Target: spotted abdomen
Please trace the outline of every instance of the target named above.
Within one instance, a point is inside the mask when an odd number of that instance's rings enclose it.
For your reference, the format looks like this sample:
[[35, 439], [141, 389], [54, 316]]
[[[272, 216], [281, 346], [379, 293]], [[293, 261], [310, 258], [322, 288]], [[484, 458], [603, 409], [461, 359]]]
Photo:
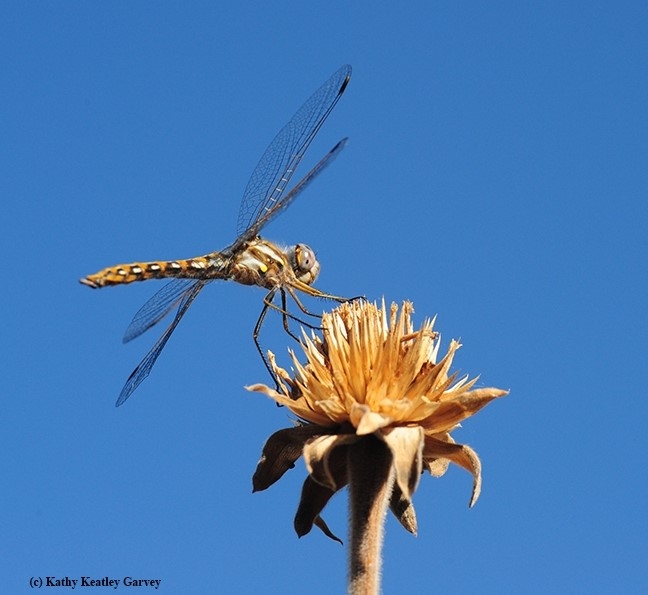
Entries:
[[209, 278], [216, 278], [214, 269], [217, 268], [214, 255], [209, 255], [185, 260], [141, 262], [119, 265], [106, 268], [95, 274], [89, 275], [79, 281], [84, 284], [94, 288], [123, 284], [152, 279], [169, 278], [205, 278], [209, 269]]

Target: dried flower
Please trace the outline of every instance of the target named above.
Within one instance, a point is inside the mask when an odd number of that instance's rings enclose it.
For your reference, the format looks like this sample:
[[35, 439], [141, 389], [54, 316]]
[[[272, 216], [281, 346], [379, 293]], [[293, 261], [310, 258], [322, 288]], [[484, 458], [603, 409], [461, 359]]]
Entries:
[[[359, 540], [371, 539], [379, 544], [386, 502], [406, 530], [416, 534], [417, 524], [411, 499], [424, 469], [436, 477], [443, 475], [451, 461], [469, 471], [474, 478], [470, 507], [477, 501], [481, 487], [481, 466], [477, 454], [468, 446], [455, 443], [450, 432], [492, 400], [508, 392], [494, 388], [472, 389], [477, 379], [459, 378], [449, 372], [453, 357], [460, 344], [452, 340], [446, 355], [438, 363], [439, 336], [433, 329], [434, 320], [426, 320], [416, 332], [411, 323], [412, 304], [405, 301], [399, 316], [397, 306], [393, 304], [388, 315], [384, 302], [381, 307], [361, 301], [343, 304], [322, 318], [323, 338], [303, 335], [302, 347], [307, 361], [303, 365], [291, 350], [295, 376], [278, 366], [272, 353], [267, 355], [278, 380], [278, 391], [258, 383], [246, 388], [264, 393], [289, 409], [299, 420], [296, 426], [278, 431], [268, 439], [253, 479], [254, 491], [266, 489], [281, 477], [303, 455], [309, 475], [304, 484], [294, 526], [299, 536], [308, 533], [314, 524], [336, 540], [320, 516], [327, 502], [339, 490], [350, 483], [352, 548], [361, 556], [362, 543], [354, 545], [354, 524], [358, 524]], [[381, 512], [371, 502], [385, 502]], [[367, 559], [358, 559], [355, 564], [368, 565]], [[379, 559], [369, 563], [379, 568]], [[351, 563], [351, 581], [355, 571]]]

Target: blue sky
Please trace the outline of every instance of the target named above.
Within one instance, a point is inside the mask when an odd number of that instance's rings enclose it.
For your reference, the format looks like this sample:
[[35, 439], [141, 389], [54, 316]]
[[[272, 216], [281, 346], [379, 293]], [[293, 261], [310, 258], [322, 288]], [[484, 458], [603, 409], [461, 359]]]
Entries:
[[[414, 301], [417, 323], [436, 313], [443, 340], [462, 339], [455, 366], [488, 385], [512, 390], [455, 433], [482, 456], [484, 486], [480, 501], [469, 511], [470, 475], [454, 467], [441, 480], [424, 476], [415, 498], [420, 534], [415, 539], [388, 518], [383, 583], [385, 593], [636, 593], [648, 591], [646, 391], [648, 208], [648, 8], [644, 2], [536, 3], [417, 2], [386, 8], [363, 2], [348, 3], [4, 2], [0, 8], [0, 192], [3, 202], [0, 237], [4, 260], [1, 397], [0, 575], [5, 593], [27, 592], [32, 575], [159, 578], [164, 593], [344, 593], [347, 551], [316, 531], [298, 540], [291, 526], [305, 472], [301, 464], [267, 492], [251, 494], [251, 477], [266, 437], [291, 423], [285, 410], [242, 386], [268, 380], [250, 338], [264, 292], [230, 283], [212, 284], [197, 298], [148, 379], [122, 408], [113, 407], [123, 383], [157, 336], [155, 330], [124, 346], [120, 338], [132, 316], [160, 285], [155, 282], [91, 292], [78, 278], [122, 261], [191, 257], [224, 247], [234, 239], [239, 201], [251, 171], [270, 140], [316, 87], [344, 62], [354, 66], [351, 84], [308, 152], [301, 174], [343, 136], [351, 141], [339, 158], [263, 235], [283, 243], [306, 242], [315, 248], [323, 269], [317, 287], [337, 294]], [[264, 344], [284, 358], [288, 344], [278, 317], [271, 317], [264, 332]], [[338, 535], [346, 532], [346, 497], [343, 492], [327, 508], [326, 521]]]

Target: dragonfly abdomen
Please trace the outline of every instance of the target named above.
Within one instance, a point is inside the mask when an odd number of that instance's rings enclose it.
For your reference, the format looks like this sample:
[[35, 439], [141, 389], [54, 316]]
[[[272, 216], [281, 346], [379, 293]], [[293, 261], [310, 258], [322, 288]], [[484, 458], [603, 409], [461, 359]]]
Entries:
[[189, 259], [168, 261], [137, 262], [129, 264], [124, 264], [106, 268], [95, 274], [89, 275], [79, 281], [93, 288], [97, 288], [153, 279], [170, 278], [220, 278], [219, 269], [223, 269], [224, 259], [217, 257], [218, 253]]

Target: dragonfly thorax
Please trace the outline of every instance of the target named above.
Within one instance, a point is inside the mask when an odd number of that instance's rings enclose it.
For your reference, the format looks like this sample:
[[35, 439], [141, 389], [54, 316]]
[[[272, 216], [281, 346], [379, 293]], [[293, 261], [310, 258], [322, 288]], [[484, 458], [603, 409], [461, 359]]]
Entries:
[[315, 281], [320, 269], [319, 263], [316, 259], [313, 250], [305, 244], [299, 244], [286, 248], [282, 248], [271, 242], [258, 237], [246, 245], [245, 249], [236, 254], [228, 277], [245, 285], [256, 285], [270, 289], [276, 287], [287, 285], [292, 285], [295, 279], [305, 284], [310, 285]]
[[239, 253], [235, 254], [229, 274], [229, 278], [239, 283], [247, 285], [255, 285], [269, 289], [290, 284], [296, 277], [290, 258], [289, 251], [267, 240], [258, 237], [246, 244], [244, 248]]
[[316, 258], [313, 250], [308, 246], [304, 244], [298, 244], [287, 248], [286, 254], [297, 279], [309, 285], [315, 281], [320, 271], [320, 264]]

